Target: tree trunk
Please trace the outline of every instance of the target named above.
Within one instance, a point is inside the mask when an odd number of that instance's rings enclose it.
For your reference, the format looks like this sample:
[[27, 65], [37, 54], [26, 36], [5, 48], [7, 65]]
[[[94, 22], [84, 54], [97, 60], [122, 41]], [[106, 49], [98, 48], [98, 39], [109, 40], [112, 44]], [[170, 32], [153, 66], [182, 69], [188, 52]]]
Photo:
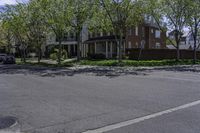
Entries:
[[180, 51], [179, 44], [177, 44], [177, 56], [176, 61], [179, 61], [180, 59]]
[[139, 62], [142, 54], [142, 47], [141, 46], [139, 53], [138, 60]]
[[180, 59], [180, 52], [179, 39], [179, 32], [178, 29], [175, 33], [175, 37], [177, 48], [176, 46], [177, 52], [177, 56], [176, 61], [179, 61]]
[[123, 38], [122, 33], [120, 33], [119, 44], [118, 48], [119, 47], [118, 60], [118, 62], [121, 63], [122, 61], [122, 48]]
[[40, 63], [41, 59], [41, 48], [38, 48], [38, 63]]
[[77, 35], [77, 61], [80, 61], [81, 59], [81, 52], [80, 47], [81, 43], [80, 32], [78, 32]]
[[8, 54], [11, 54], [11, 44], [9, 43], [7, 47], [8, 50]]
[[194, 44], [193, 57], [193, 64], [196, 64], [197, 59], [197, 55], [196, 44], [196, 39], [194, 39]]
[[197, 42], [198, 28], [198, 24], [196, 18], [195, 20], [195, 26], [194, 30], [195, 30], [193, 34], [194, 43], [193, 54], [193, 64], [196, 64], [197, 58], [197, 46], [196, 42]]
[[26, 55], [25, 48], [23, 48], [23, 62], [26, 63]]
[[62, 54], [61, 56], [62, 52], [62, 42], [60, 38], [59, 42], [59, 46], [58, 57], [58, 63], [60, 66], [61, 62], [61, 58]]

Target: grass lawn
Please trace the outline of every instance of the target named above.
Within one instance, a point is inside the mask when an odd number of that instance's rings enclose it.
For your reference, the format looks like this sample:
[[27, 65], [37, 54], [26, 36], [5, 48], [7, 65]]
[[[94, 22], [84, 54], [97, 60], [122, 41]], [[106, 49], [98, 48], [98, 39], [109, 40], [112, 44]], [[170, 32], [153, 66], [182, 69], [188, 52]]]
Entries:
[[[148, 60], [144, 61], [128, 60], [123, 60], [122, 63], [119, 64], [117, 60], [82, 60], [79, 62], [76, 61], [62, 62], [61, 65], [48, 63], [47, 62], [43, 62], [37, 63], [39, 62], [32, 62], [29, 60], [28, 59], [26, 63], [24, 63], [20, 61], [22, 60], [18, 59], [16, 60], [17, 64], [24, 65], [32, 65], [36, 66], [51, 67], [69, 67], [77, 65], [81, 65], [98, 66], [131, 66], [135, 67], [144, 66], [167, 66], [184, 65], [193, 65], [193, 60], [181, 60], [178, 62], [175, 60]], [[196, 64], [200, 64], [200, 60], [198, 60]]]

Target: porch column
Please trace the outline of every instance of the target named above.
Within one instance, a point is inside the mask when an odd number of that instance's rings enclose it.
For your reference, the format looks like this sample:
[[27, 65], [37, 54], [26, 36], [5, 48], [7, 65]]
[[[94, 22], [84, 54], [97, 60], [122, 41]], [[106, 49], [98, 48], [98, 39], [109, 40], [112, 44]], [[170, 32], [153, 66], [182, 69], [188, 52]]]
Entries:
[[87, 55], [89, 51], [89, 44], [86, 44], [86, 57], [89, 55]]
[[113, 51], [113, 45], [112, 47], [113, 43], [111, 40], [110, 47], [110, 56], [112, 59]]
[[85, 47], [84, 50], [85, 48], [84, 57], [87, 57], [86, 52], [87, 54], [87, 44], [85, 44]]
[[108, 42], [106, 40], [106, 58], [108, 58]]
[[85, 56], [85, 44], [83, 44], [82, 50], [82, 54], [84, 58]]
[[81, 44], [80, 47], [80, 56], [83, 57], [83, 44]]
[[123, 42], [124, 46], [123, 44], [124, 48], [124, 50], [123, 54], [125, 57], [126, 49], [126, 41]]
[[83, 52], [84, 50], [83, 54], [85, 55], [82, 56], [86, 57], [86, 44], [84, 44]]
[[96, 47], [97, 43], [95, 42], [94, 54], [96, 54], [97, 50]]
[[80, 52], [81, 50], [81, 57], [84, 57], [84, 44], [82, 44], [80, 48], [81, 48]]

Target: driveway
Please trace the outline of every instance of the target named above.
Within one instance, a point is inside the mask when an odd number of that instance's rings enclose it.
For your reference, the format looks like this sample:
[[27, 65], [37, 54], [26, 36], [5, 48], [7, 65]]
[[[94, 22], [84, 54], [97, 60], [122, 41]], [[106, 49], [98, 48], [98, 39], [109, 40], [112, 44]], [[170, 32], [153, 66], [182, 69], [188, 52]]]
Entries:
[[64, 69], [46, 68], [40, 68], [28, 66], [1, 66], [0, 68], [0, 116], [12, 116], [18, 118], [21, 132], [26, 133], [78, 133], [90, 131], [94, 132], [107, 126], [112, 125], [114, 126], [105, 132], [120, 133], [132, 132], [141, 133], [181, 133], [197, 133], [199, 130], [200, 114], [199, 116], [200, 104], [196, 104], [160, 115], [134, 123], [116, 128], [116, 124], [123, 122], [127, 122], [147, 116], [186, 105], [200, 100], [200, 73], [199, 66], [192, 66], [145, 68], [120, 68], [98, 67], [81, 67]]

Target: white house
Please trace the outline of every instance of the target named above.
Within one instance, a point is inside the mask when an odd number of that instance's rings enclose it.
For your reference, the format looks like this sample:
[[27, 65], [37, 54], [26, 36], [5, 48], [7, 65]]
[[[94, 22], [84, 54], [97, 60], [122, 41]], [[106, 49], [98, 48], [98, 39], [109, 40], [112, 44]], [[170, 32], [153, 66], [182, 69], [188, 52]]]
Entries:
[[[75, 32], [73, 31], [65, 33], [64, 38], [62, 42], [62, 47], [67, 50], [69, 56], [72, 57], [76, 56], [77, 54], [77, 36]], [[58, 46], [59, 43], [57, 39], [55, 34], [53, 33], [49, 33], [49, 34], [46, 41], [46, 50], [48, 51], [57, 46]], [[84, 26], [82, 31], [81, 34], [81, 41], [84, 42], [87, 40], [88, 40], [88, 31], [86, 26]]]

